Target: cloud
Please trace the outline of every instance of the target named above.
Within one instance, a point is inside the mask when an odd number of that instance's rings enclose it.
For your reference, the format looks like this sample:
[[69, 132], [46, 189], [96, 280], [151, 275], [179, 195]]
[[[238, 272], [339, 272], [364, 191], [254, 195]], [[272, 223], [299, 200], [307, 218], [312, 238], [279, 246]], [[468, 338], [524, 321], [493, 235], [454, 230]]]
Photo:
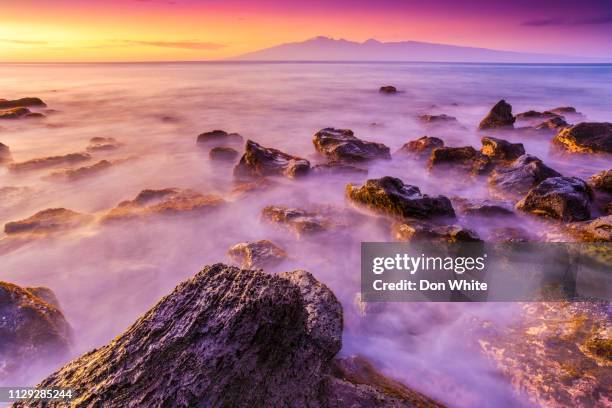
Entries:
[[121, 40], [122, 43], [130, 45], [136, 45], [157, 47], [172, 48], [188, 49], [211, 50], [216, 50], [225, 47], [225, 45], [217, 43], [196, 41], [153, 41], [131, 40]]
[[0, 39], [0, 43], [1, 42], [24, 45], [45, 45], [49, 43], [45, 41], [26, 40], [12, 39]]
[[612, 15], [610, 16], [606, 16], [586, 18], [577, 19], [557, 18], [542, 19], [536, 20], [532, 20], [526, 21], [521, 23], [522, 26], [537, 27], [556, 26], [575, 26], [598, 25], [612, 24]]

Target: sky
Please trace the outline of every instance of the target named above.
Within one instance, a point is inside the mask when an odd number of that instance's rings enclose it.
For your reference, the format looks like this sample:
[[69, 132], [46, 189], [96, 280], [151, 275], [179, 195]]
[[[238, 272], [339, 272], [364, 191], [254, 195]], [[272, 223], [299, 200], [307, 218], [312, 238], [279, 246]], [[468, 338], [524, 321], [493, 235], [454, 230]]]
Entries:
[[511, 0], [501, 1], [479, 0], [376, 0], [312, 0], [308, 1], [244, 0], [0, 0], [0, 61], [8, 62], [91, 61], [186, 61], [222, 59], [287, 42], [301, 41], [320, 35], [357, 41], [373, 38], [382, 41], [412, 40], [515, 51], [544, 53], [612, 59], [612, 0]]

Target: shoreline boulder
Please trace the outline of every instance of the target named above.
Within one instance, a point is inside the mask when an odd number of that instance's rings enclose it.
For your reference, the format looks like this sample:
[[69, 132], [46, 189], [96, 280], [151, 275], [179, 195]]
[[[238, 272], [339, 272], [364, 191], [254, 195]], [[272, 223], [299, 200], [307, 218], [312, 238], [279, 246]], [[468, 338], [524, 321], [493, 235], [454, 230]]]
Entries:
[[441, 138], [426, 136], [424, 136], [418, 139], [410, 141], [404, 144], [396, 153], [401, 155], [412, 156], [418, 159], [427, 159], [431, 156], [431, 152], [436, 148], [444, 147], [444, 142]]
[[489, 184], [498, 191], [505, 195], [513, 196], [517, 196], [525, 194], [533, 187], [534, 187], [542, 181], [548, 178], [561, 176], [562, 175], [546, 165], [538, 158], [529, 154], [525, 154], [517, 159], [509, 165], [505, 167], [497, 167], [491, 174], [489, 178]]
[[47, 106], [40, 98], [32, 97], [27, 97], [14, 100], [0, 99], [0, 109], [7, 109], [21, 107], [29, 107], [36, 106], [43, 107]]
[[264, 147], [254, 141], [248, 140], [245, 147], [245, 152], [241, 158], [239, 163], [234, 167], [234, 176], [241, 178], [254, 178], [275, 175], [280, 175], [292, 178], [303, 176], [307, 174], [310, 170], [310, 163], [308, 160], [288, 154], [277, 149]]
[[243, 143], [243, 138], [240, 134], [236, 133], [229, 133], [225, 131], [221, 130], [212, 130], [212, 131], [201, 133], [197, 138], [197, 143]]
[[588, 181], [592, 188], [612, 193], [612, 169], [607, 169], [609, 170], [604, 170], [590, 177]]
[[115, 138], [109, 137], [94, 137], [89, 140], [89, 144], [86, 149], [88, 152], [105, 151], [109, 151], [118, 149], [122, 145]]
[[583, 122], [576, 125], [561, 130], [555, 137], [552, 142], [556, 145], [561, 147], [570, 152], [577, 153], [612, 153], [612, 123], [604, 122], [599, 123], [595, 122]]
[[441, 242], [445, 243], [466, 242], [482, 242], [477, 233], [471, 230], [456, 224], [450, 225], [437, 225], [416, 220], [410, 220], [409, 222], [397, 223], [392, 226], [392, 235], [396, 240], [404, 242]]
[[233, 161], [239, 156], [239, 152], [231, 147], [223, 146], [217, 146], [209, 150], [209, 159], [217, 161]]
[[382, 86], [379, 88], [379, 92], [385, 94], [394, 94], [398, 92], [396, 88], [396, 87], [388, 85], [384, 86]]
[[534, 214], [547, 216], [565, 221], [582, 221], [590, 219], [591, 214], [590, 207], [593, 197], [591, 188], [582, 180], [576, 177], [553, 177], [545, 180], [529, 191], [526, 197], [516, 204], [516, 208], [520, 210]]
[[72, 153], [58, 156], [52, 156], [41, 158], [32, 159], [24, 162], [14, 162], [9, 165], [9, 170], [15, 172], [29, 171], [52, 167], [56, 167], [62, 165], [70, 165], [90, 160], [92, 156], [87, 153]]
[[484, 174], [490, 171], [492, 163], [490, 158], [470, 146], [462, 147], [446, 147], [434, 148], [431, 153], [428, 166], [430, 170], [435, 170], [439, 169], [456, 168], [472, 174]]
[[525, 150], [522, 143], [512, 143], [502, 139], [491, 137], [485, 137], [481, 138], [482, 145], [483, 145], [480, 152], [494, 160], [512, 161], [525, 154]]
[[274, 206], [270, 205], [262, 209], [262, 219], [283, 225], [291, 229], [299, 235], [316, 233], [328, 230], [332, 225], [332, 220], [325, 216], [312, 211], [308, 211], [298, 208], [292, 208], [280, 206]]
[[10, 236], [25, 235], [46, 235], [77, 228], [86, 224], [93, 220], [90, 215], [83, 214], [64, 208], [51, 208], [40, 211], [29, 217], [21, 220], [9, 222], [4, 225], [4, 233]]
[[504, 100], [500, 100], [491, 110], [483, 120], [479, 123], [479, 129], [483, 130], [499, 128], [512, 128], [515, 122], [515, 118], [512, 114], [512, 106]]
[[453, 122], [457, 122], [457, 121], [456, 117], [450, 116], [445, 114], [433, 115], [429, 114], [419, 115], [419, 120], [425, 123], [430, 124], [436, 124]]
[[368, 161], [378, 159], [391, 159], [390, 152], [388, 147], [381, 143], [365, 141], [355, 137], [353, 132], [348, 129], [325, 128], [319, 131], [314, 135], [313, 142], [316, 150], [328, 158], [331, 162], [357, 162]]
[[229, 257], [242, 268], [249, 269], [259, 269], [276, 266], [287, 257], [287, 253], [281, 248], [269, 240], [261, 240], [253, 242], [245, 242], [236, 244], [229, 248], [228, 253]]

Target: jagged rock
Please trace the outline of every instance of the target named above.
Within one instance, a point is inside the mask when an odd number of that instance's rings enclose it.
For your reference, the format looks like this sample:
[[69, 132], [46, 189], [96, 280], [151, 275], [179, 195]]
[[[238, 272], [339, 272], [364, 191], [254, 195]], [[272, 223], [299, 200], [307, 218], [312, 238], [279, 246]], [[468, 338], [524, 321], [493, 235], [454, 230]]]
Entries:
[[378, 213], [401, 218], [417, 218], [424, 219], [436, 217], [454, 217], [455, 213], [449, 199], [443, 195], [434, 197], [422, 194], [417, 186], [407, 185], [397, 178], [387, 176], [379, 179], [370, 179], [361, 187], [348, 184], [346, 188], [347, 197], [356, 204]]
[[612, 193], [612, 169], [608, 169], [600, 172], [594, 175], [589, 178], [589, 183], [592, 188]]
[[291, 229], [300, 235], [320, 232], [330, 229], [333, 223], [330, 218], [318, 213], [297, 208], [291, 208], [279, 206], [267, 206], [262, 211], [262, 216], [265, 220], [283, 225]]
[[86, 150], [90, 152], [116, 150], [122, 145], [115, 138], [109, 137], [94, 137], [90, 139], [89, 144]]
[[453, 122], [457, 122], [457, 119], [455, 117], [444, 114], [436, 115], [424, 114], [426, 115], [420, 115], [419, 118], [422, 122], [430, 124], [443, 123]]
[[386, 85], [388, 86], [381, 86], [379, 90], [380, 93], [391, 94], [393, 94], [398, 92], [396, 88], [397, 87]]
[[193, 190], [187, 189], [168, 188], [156, 190], [147, 189], [140, 192], [134, 200], [126, 201], [122, 202], [103, 217], [103, 221], [109, 221], [124, 220], [153, 215], [171, 215], [194, 212], [199, 213], [205, 213], [218, 208], [226, 202], [223, 199], [213, 194], [203, 194]]
[[226, 161], [233, 161], [239, 156], [239, 152], [231, 147], [223, 146], [213, 147], [209, 152], [209, 157], [211, 160]]
[[548, 216], [566, 221], [582, 221], [590, 218], [590, 205], [592, 201], [592, 192], [589, 186], [581, 179], [574, 177], [553, 177], [545, 180], [531, 190], [524, 199], [517, 203], [516, 208], [520, 210], [535, 214]]
[[222, 130], [215, 130], [207, 132], [198, 135], [197, 139], [197, 143], [243, 143], [243, 138], [240, 134], [236, 133], [228, 133]]
[[544, 122], [543, 122], [535, 127], [536, 130], [554, 131], [558, 131], [565, 128], [570, 126], [561, 116], [556, 116]]
[[397, 151], [397, 154], [408, 155], [420, 159], [428, 159], [431, 155], [432, 150], [436, 148], [444, 147], [444, 141], [436, 137], [423, 136], [421, 138], [407, 142]]
[[570, 226], [574, 233], [580, 237], [582, 241], [593, 242], [612, 242], [612, 215], [606, 215], [587, 222], [576, 223]]
[[0, 142], [0, 165], [3, 165], [12, 162], [12, 156], [10, 150], [8, 146]]
[[9, 164], [9, 170], [16, 172], [27, 171], [59, 166], [60, 165], [70, 165], [90, 160], [91, 156], [86, 153], [72, 153], [64, 155], [32, 159], [24, 162], [17, 162]]
[[492, 159], [497, 160], [512, 161], [525, 154], [525, 150], [522, 143], [512, 143], [505, 140], [492, 137], [485, 137], [481, 138], [482, 145], [481, 152]]
[[56, 301], [55, 295], [48, 288], [35, 288], [31, 290], [6, 282], [0, 281], [0, 380], [15, 381], [20, 373], [47, 363], [52, 364], [60, 361], [67, 356], [71, 343], [71, 329], [64, 316], [58, 307], [45, 299], [36, 295], [45, 292], [46, 296], [51, 296]]
[[437, 225], [416, 220], [410, 220], [409, 222], [403, 223], [397, 223], [392, 226], [392, 234], [395, 239], [399, 241], [420, 242], [480, 242], [482, 241], [476, 232], [458, 225]]
[[482, 216], [504, 216], [511, 215], [514, 213], [511, 207], [503, 201], [486, 199], [468, 199], [460, 197], [453, 197], [452, 200], [453, 205], [459, 213], [467, 215]]
[[63, 208], [53, 208], [40, 211], [28, 218], [22, 220], [5, 223], [4, 232], [8, 235], [19, 235], [23, 234], [40, 235], [50, 234], [77, 228], [86, 224], [92, 220], [91, 216], [79, 213]]
[[327, 157], [334, 162], [354, 162], [367, 161], [377, 159], [391, 159], [389, 148], [383, 144], [365, 141], [355, 137], [352, 131], [348, 129], [342, 129], [326, 128], [321, 130], [314, 135], [313, 142], [316, 150]]
[[526, 154], [517, 159], [506, 167], [497, 167], [492, 173], [489, 178], [489, 182], [491, 186], [507, 195], [521, 195], [526, 193], [533, 187], [548, 178], [561, 176], [562, 175], [545, 165], [538, 157]]
[[516, 120], [523, 120], [542, 119], [547, 118], [558, 117], [558, 115], [554, 113], [549, 111], [541, 112], [533, 110], [529, 110], [529, 111], [518, 113], [515, 117]]
[[47, 105], [40, 99], [33, 97], [24, 98], [13, 100], [0, 99], [0, 109], [7, 109], [19, 107], [25, 107], [38, 106], [43, 107]]
[[347, 174], [366, 175], [368, 172], [368, 170], [363, 168], [347, 164], [335, 162], [328, 163], [315, 165], [312, 169], [313, 173], [318, 174]]
[[247, 140], [245, 148], [245, 152], [239, 162], [234, 169], [234, 175], [237, 177], [260, 177], [272, 175], [283, 175], [289, 177], [297, 177], [306, 175], [310, 169], [310, 163], [308, 160], [293, 156], [276, 149], [270, 148], [266, 148], [253, 141]]
[[26, 287], [25, 289], [29, 292], [34, 296], [51, 305], [61, 311], [60, 305], [58, 300], [54, 292], [50, 288], [44, 287]]
[[487, 240], [496, 243], [513, 243], [530, 242], [534, 240], [534, 237], [522, 228], [518, 227], [498, 227], [491, 230]]
[[491, 168], [491, 162], [490, 158], [470, 146], [462, 147], [442, 147], [433, 149], [429, 161], [429, 169], [434, 170], [440, 168], [445, 169], [449, 166], [474, 174], [483, 174], [488, 172]]
[[287, 257], [287, 253], [282, 249], [269, 240], [259, 240], [261, 241], [239, 243], [229, 248], [228, 253], [229, 257], [241, 267], [248, 269], [257, 269], [275, 266], [281, 262]]
[[491, 110], [484, 119], [480, 123], [478, 128], [482, 130], [496, 128], [513, 127], [515, 120], [514, 116], [512, 114], [512, 106], [504, 100], [500, 100]]
[[612, 153], [612, 123], [604, 122], [600, 123], [590, 122], [583, 122], [571, 127], [563, 129], [557, 134], [553, 140], [554, 144], [562, 147], [570, 152], [591, 153], [603, 152], [604, 153]]
[[113, 166], [113, 163], [107, 160], [102, 160], [90, 166], [85, 166], [73, 169], [65, 169], [60, 171], [52, 172], [49, 176], [49, 178], [58, 180], [75, 181], [90, 177], [101, 173], [109, 169]]

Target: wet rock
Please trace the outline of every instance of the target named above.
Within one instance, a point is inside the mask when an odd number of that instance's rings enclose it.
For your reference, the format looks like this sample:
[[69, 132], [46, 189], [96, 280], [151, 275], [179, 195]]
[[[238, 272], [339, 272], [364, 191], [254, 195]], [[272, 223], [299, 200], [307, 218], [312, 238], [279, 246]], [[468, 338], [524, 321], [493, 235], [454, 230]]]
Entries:
[[517, 120], [524, 120], [545, 119], [555, 117], [559, 116], [558, 115], [554, 113], [549, 111], [541, 112], [533, 110], [528, 110], [530, 111], [523, 112], [516, 115], [515, 118]]
[[253, 141], [247, 140], [245, 148], [245, 152], [239, 162], [234, 169], [234, 175], [237, 177], [260, 177], [274, 175], [283, 175], [289, 177], [297, 177], [306, 175], [310, 169], [310, 162], [299, 157], [293, 156], [276, 149], [264, 147]]
[[591, 242], [612, 242], [612, 215], [606, 215], [608, 216], [603, 216], [590, 221], [577, 223], [570, 226], [574, 233], [580, 237], [582, 241]]
[[109, 151], [118, 149], [122, 145], [115, 138], [109, 137], [94, 137], [90, 139], [89, 144], [86, 150], [89, 152], [104, 151]]
[[76, 181], [98, 175], [106, 171], [112, 167], [113, 163], [107, 160], [101, 160], [94, 164], [89, 166], [85, 166], [73, 169], [67, 169], [59, 171], [53, 172], [49, 175], [49, 179], [72, 181]]
[[479, 127], [481, 130], [497, 128], [513, 127], [515, 120], [514, 116], [512, 114], [512, 106], [504, 100], [500, 100], [491, 110], [484, 119], [480, 122]]
[[540, 124], [535, 127], [536, 130], [549, 131], [559, 131], [565, 128], [570, 126], [562, 117], [556, 116]]
[[124, 201], [103, 217], [103, 221], [112, 221], [125, 220], [154, 215], [173, 215], [189, 213], [205, 213], [218, 208], [226, 202], [217, 195], [209, 194], [204, 194], [189, 189], [167, 188], [158, 190], [150, 189], [142, 190], [134, 200]]
[[0, 165], [3, 165], [12, 162], [12, 156], [10, 150], [8, 146], [2, 143], [0, 143]]
[[417, 218], [424, 219], [436, 217], [454, 217], [455, 213], [449, 199], [443, 195], [434, 197], [422, 194], [417, 186], [405, 185], [400, 179], [386, 176], [379, 179], [370, 179], [361, 187], [348, 184], [346, 188], [347, 197], [357, 205], [378, 213], [394, 217], [405, 218]]
[[4, 232], [8, 235], [21, 235], [25, 234], [36, 235], [45, 235], [77, 228], [86, 224], [92, 220], [91, 216], [79, 213], [63, 208], [51, 208], [39, 212], [25, 219], [6, 223], [4, 227]]
[[380, 93], [389, 94], [394, 94], [398, 92], [396, 88], [397, 87], [386, 85], [388, 86], [381, 86], [379, 90]]
[[327, 157], [330, 161], [337, 162], [356, 162], [367, 161], [377, 159], [391, 159], [389, 148], [382, 143], [368, 142], [355, 137], [352, 131], [348, 129], [342, 129], [326, 128], [321, 130], [314, 135], [313, 142], [316, 150]]
[[16, 119], [25, 117], [30, 114], [32, 113], [29, 109], [22, 107], [18, 107], [20, 108], [14, 108], [6, 110], [1, 110], [0, 113], [0, 119]]
[[416, 242], [446, 242], [450, 243], [457, 242], [480, 242], [482, 241], [476, 232], [458, 225], [437, 225], [416, 220], [411, 220], [406, 223], [397, 223], [392, 226], [392, 234], [395, 239], [399, 241]]
[[229, 257], [242, 268], [249, 269], [261, 269], [276, 266], [287, 257], [287, 253], [281, 248], [269, 240], [259, 240], [261, 241], [239, 243], [229, 248], [228, 253]]
[[50, 288], [44, 287], [28, 287], [24, 288], [34, 296], [51, 305], [61, 311], [60, 305], [58, 300], [54, 292]]
[[519, 227], [498, 227], [492, 229], [487, 237], [487, 241], [498, 243], [513, 243], [532, 242], [535, 238], [525, 230]]
[[[67, 356], [71, 343], [71, 329], [60, 309], [48, 300], [56, 300], [55, 296], [48, 288], [36, 288], [29, 290], [7, 282], [0, 282], [0, 380], [16, 381], [23, 371], [33, 370], [47, 363], [52, 364], [60, 361]], [[43, 294], [47, 299], [36, 295]]]
[[590, 177], [588, 181], [590, 186], [595, 189], [606, 191], [612, 193], [612, 169], [608, 169], [600, 172]]
[[589, 153], [612, 153], [612, 123], [602, 122], [604, 123], [587, 122], [583, 122], [568, 128], [563, 129], [557, 134], [553, 140], [554, 144], [563, 148], [570, 152]]
[[545, 180], [531, 190], [524, 199], [517, 203], [516, 208], [520, 210], [532, 213], [538, 215], [542, 215], [567, 221], [582, 221], [590, 218], [590, 207], [592, 200], [592, 192], [589, 186], [581, 179], [574, 177], [553, 177]]
[[235, 161], [239, 155], [238, 151], [230, 147], [224, 146], [213, 147], [209, 152], [209, 159], [217, 161]]
[[87, 153], [72, 153], [64, 155], [47, 157], [34, 159], [23, 162], [17, 162], [9, 164], [9, 170], [16, 172], [28, 171], [64, 165], [71, 165], [90, 160], [91, 156]]
[[503, 201], [486, 199], [468, 199], [460, 197], [453, 197], [452, 200], [453, 205], [459, 213], [467, 215], [476, 216], [494, 217], [497, 216], [506, 216], [514, 214], [512, 207], [507, 204]]
[[422, 122], [429, 124], [447, 123], [450, 122], [457, 122], [457, 119], [455, 117], [444, 114], [436, 115], [424, 114], [426, 115], [420, 115], [419, 118]]
[[512, 143], [502, 139], [491, 137], [485, 137], [481, 138], [482, 145], [481, 152], [485, 155], [494, 160], [513, 161], [526, 153], [522, 143]]
[[575, 107], [567, 106], [563, 107], [559, 107], [546, 111], [548, 112], [560, 115], [569, 114], [573, 114], [577, 115], [581, 114], [577, 111]]
[[243, 143], [243, 137], [237, 133], [229, 133], [225, 131], [221, 130], [212, 130], [198, 135], [197, 139], [197, 143], [217, 143], [215, 144], [224, 143]]
[[334, 222], [328, 217], [313, 211], [309, 211], [297, 208], [293, 208], [278, 206], [267, 206], [262, 211], [262, 216], [264, 220], [284, 225], [300, 235], [305, 234], [310, 234], [324, 231], [330, 229]]
[[0, 99], [0, 109], [7, 109], [21, 107], [30, 107], [34, 106], [45, 107], [46, 105], [41, 99], [33, 97], [24, 98], [13, 100]]
[[368, 170], [363, 168], [347, 164], [335, 162], [328, 163], [316, 165], [312, 169], [313, 173], [326, 175], [329, 174], [341, 174], [362, 175], [366, 175], [368, 172]]
[[534, 156], [526, 154], [517, 159], [508, 166], [504, 167], [497, 167], [492, 173], [489, 178], [489, 182], [491, 186], [504, 194], [514, 196], [525, 194], [533, 187], [548, 178], [561, 176], [562, 175], [545, 165], [541, 160]]
[[450, 168], [461, 170], [473, 174], [484, 174], [491, 170], [491, 162], [490, 158], [470, 146], [463, 147], [442, 147], [433, 149], [429, 161], [429, 169], [434, 170], [441, 168], [444, 170]]
[[431, 156], [431, 152], [436, 148], [440, 148], [444, 146], [444, 141], [436, 137], [423, 136], [421, 138], [407, 142], [397, 151], [397, 154], [405, 155], [414, 157], [418, 159], [427, 159]]

